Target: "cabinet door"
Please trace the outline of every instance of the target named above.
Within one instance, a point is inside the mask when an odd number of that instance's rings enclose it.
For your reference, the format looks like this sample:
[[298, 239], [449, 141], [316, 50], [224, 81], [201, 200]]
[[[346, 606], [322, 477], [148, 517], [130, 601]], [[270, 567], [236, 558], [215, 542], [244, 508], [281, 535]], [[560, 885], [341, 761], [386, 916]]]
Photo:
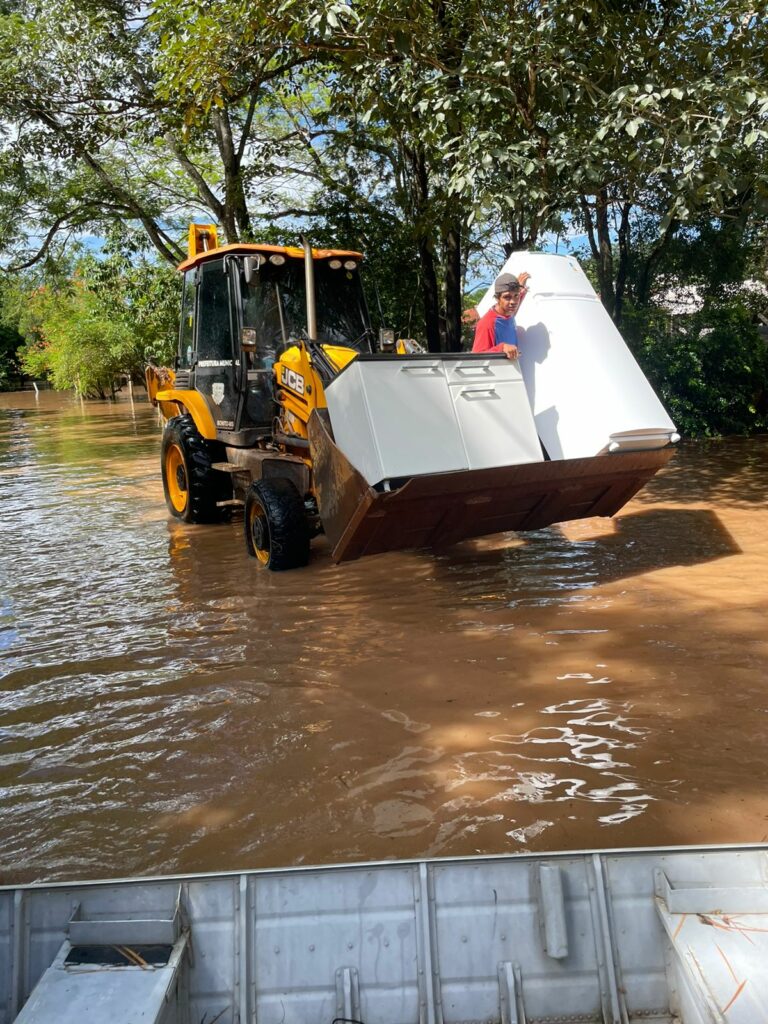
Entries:
[[369, 414], [382, 469], [382, 479], [443, 472], [468, 468], [442, 361], [397, 359], [378, 362], [360, 362]]
[[544, 461], [526, 391], [522, 382], [499, 382], [488, 384], [451, 385], [450, 389], [470, 469], [479, 469]]

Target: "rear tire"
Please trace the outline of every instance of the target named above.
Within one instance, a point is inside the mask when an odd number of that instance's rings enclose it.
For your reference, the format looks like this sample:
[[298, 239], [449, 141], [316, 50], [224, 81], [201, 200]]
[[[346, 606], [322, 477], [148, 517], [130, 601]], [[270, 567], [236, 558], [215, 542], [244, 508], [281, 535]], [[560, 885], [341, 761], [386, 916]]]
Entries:
[[295, 485], [289, 480], [282, 478], [257, 481], [251, 485], [246, 497], [244, 519], [244, 533], [248, 553], [268, 569], [275, 571], [288, 570], [308, 565], [310, 550], [310, 535], [303, 501]]
[[161, 445], [161, 471], [166, 502], [171, 515], [188, 523], [219, 523], [229, 517], [229, 507], [218, 507], [217, 502], [232, 499], [232, 486], [226, 474], [212, 468], [213, 462], [227, 460], [221, 443], [204, 439], [197, 429], [190, 414], [170, 418], [166, 424]]

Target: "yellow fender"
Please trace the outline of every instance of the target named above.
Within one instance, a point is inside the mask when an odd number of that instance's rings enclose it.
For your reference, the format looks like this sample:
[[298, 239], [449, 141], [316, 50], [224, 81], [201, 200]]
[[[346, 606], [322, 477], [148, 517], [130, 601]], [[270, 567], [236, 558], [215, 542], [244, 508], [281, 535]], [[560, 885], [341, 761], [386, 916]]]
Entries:
[[217, 430], [212, 415], [204, 398], [197, 391], [168, 389], [156, 393], [155, 400], [160, 407], [163, 415], [166, 420], [172, 416], [187, 412], [192, 416], [198, 431], [204, 439], [217, 440]]
[[353, 348], [346, 346], [339, 345], [323, 344], [322, 348], [340, 370], [357, 358], [358, 352]]

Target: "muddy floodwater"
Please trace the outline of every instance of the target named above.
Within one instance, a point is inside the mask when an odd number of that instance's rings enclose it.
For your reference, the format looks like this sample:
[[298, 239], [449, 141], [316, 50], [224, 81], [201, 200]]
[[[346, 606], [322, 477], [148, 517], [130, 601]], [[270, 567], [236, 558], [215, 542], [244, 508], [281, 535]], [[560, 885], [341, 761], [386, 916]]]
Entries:
[[683, 444], [672, 464], [613, 520], [595, 519], [460, 545], [446, 554], [402, 553], [334, 566], [321, 539], [306, 570], [271, 575], [246, 557], [239, 522], [213, 527], [187, 527], [166, 515], [159, 472], [159, 425], [146, 402], [85, 403], [47, 393], [0, 397], [0, 882], [196, 871], [388, 858], [768, 839], [768, 437]]

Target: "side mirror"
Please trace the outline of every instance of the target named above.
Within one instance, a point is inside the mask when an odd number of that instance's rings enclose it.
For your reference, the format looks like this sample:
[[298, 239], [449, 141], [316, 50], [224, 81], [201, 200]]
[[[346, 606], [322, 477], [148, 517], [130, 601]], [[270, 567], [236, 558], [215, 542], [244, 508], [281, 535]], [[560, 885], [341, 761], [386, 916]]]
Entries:
[[243, 264], [244, 276], [247, 285], [251, 285], [256, 282], [260, 266], [265, 262], [265, 257], [259, 254], [252, 256], [245, 256]]
[[241, 347], [244, 352], [255, 352], [257, 347], [257, 333], [255, 329], [244, 327], [241, 333]]

